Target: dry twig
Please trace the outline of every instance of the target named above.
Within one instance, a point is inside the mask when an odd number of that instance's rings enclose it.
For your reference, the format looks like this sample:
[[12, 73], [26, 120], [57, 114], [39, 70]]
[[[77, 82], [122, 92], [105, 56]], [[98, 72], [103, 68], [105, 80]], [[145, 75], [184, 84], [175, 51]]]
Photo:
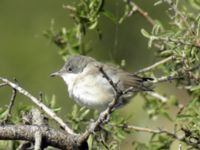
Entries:
[[[7, 113], [3, 122], [5, 123], [8, 122], [9, 118], [10, 120], [11, 115], [12, 107], [13, 109], [15, 99], [17, 94], [17, 90], [13, 88], [12, 90], [12, 94], [10, 100], [10, 102], [7, 109]], [[6, 83], [6, 85], [7, 85], [7, 84]]]

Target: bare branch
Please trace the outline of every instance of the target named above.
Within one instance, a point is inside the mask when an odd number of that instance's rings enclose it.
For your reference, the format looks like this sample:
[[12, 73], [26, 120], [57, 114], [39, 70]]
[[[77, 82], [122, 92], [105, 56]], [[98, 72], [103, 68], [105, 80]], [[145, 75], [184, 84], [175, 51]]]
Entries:
[[173, 59], [175, 58], [172, 56], [170, 56], [166, 58], [157, 62], [152, 65], [142, 69], [136, 72], [135, 74], [143, 73], [154, 69], [160, 65], [161, 65], [172, 60]]
[[[177, 80], [175, 79], [180, 79], [184, 78], [184, 75], [183, 74], [180, 76], [177, 75], [182, 71], [183, 72], [181, 69], [180, 70], [172, 72], [171, 74], [167, 76], [163, 76], [158, 78], [153, 78], [155, 79], [151, 82], [154, 83], [158, 83], [168, 81]], [[198, 70], [200, 68], [200, 64], [196, 64], [198, 65], [192, 67], [188, 69], [185, 69], [184, 72], [188, 72], [189, 73], [193, 71]], [[199, 77], [195, 77], [190, 74], [189, 74], [191, 79], [193, 79], [197, 81], [200, 80]]]
[[194, 143], [187, 139], [187, 136], [180, 134], [182, 135], [177, 135], [177, 133], [168, 131], [169, 130], [161, 129], [154, 129], [142, 127], [131, 125], [125, 125], [127, 124], [122, 125], [118, 125], [108, 124], [112, 126], [117, 126], [121, 128], [135, 130], [133, 131], [144, 132], [155, 134], [165, 134], [170, 137], [177, 140], [181, 141], [191, 146], [191, 147], [199, 149], [200, 147], [200, 145], [196, 143]]
[[168, 98], [167, 98], [163, 96], [158, 93], [151, 91], [150, 91], [145, 92], [149, 95], [158, 99], [162, 102], [165, 103], [167, 102]]
[[155, 23], [153, 19], [149, 16], [147, 12], [140, 8], [137, 4], [132, 1], [130, 1], [130, 5], [133, 7], [136, 7], [137, 8], [137, 12], [146, 19], [149, 24], [153, 26], [155, 25]]
[[61, 118], [56, 115], [56, 113], [55, 113], [49, 108], [41, 102], [37, 98], [32, 95], [27, 91], [18, 85], [4, 78], [0, 77], [0, 81], [1, 80], [5, 83], [7, 84], [14, 89], [16, 89], [18, 92], [27, 97], [40, 108], [54, 120], [67, 132], [70, 134], [76, 135], [75, 134], [77, 133], [73, 133], [75, 132], [67, 126], [69, 125], [65, 124], [65, 123]]
[[157, 78], [153, 78], [155, 79], [151, 82], [154, 83], [159, 83], [163, 82], [170, 81], [178, 79], [181, 79], [181, 77], [177, 77], [177, 72], [172, 72], [174, 73], [170, 73], [172, 74], [168, 76], [164, 76]]
[[148, 15], [148, 13], [141, 8], [134, 2], [130, 0], [124, 0], [125, 3], [131, 7], [131, 10], [126, 14], [125, 14], [123, 18], [119, 20], [119, 24], [120, 23], [124, 20], [125, 17], [129, 17], [135, 12], [139, 13], [142, 17], [144, 17], [147, 22], [151, 25], [154, 26], [155, 24], [154, 20]]
[[14, 105], [14, 103], [17, 93], [16, 89], [13, 88], [11, 97], [10, 102], [8, 106], [6, 117], [5, 116], [4, 123], [5, 123], [9, 120], [11, 116], [11, 112]]
[[2, 83], [1, 82], [0, 87], [6, 86], [8, 84], [4, 83]]
[[39, 128], [43, 137], [43, 144], [45, 143], [46, 145], [51, 146], [58, 148], [67, 150], [80, 149], [77, 144], [76, 142], [77, 136], [69, 134], [60, 130], [56, 130], [45, 126], [29, 125], [3, 125], [5, 126], [0, 126], [0, 140], [23, 140], [33, 142], [35, 141], [35, 132], [37, 132]]

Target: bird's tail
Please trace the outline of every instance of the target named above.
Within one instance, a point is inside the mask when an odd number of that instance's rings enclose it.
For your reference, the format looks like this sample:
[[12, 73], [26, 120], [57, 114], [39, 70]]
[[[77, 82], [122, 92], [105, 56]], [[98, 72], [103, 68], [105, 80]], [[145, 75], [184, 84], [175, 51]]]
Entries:
[[152, 91], [153, 89], [153, 83], [151, 82], [155, 79], [148, 77], [142, 77], [135, 75], [134, 75], [137, 79], [138, 85], [137, 83], [137, 88], [135, 88], [136, 90], [141, 91]]

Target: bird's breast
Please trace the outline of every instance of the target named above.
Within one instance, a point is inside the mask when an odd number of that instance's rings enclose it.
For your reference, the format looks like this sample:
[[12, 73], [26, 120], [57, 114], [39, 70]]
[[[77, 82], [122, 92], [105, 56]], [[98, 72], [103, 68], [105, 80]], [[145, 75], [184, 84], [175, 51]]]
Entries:
[[95, 75], [97, 76], [92, 75], [89, 75], [85, 76], [81, 76], [78, 78], [76, 80], [73, 85], [74, 85], [71, 93], [73, 95], [71, 95], [77, 103], [91, 108], [100, 109], [105, 109], [109, 103], [113, 100], [114, 94], [114, 92], [112, 88], [106, 79], [101, 76], [103, 75]]

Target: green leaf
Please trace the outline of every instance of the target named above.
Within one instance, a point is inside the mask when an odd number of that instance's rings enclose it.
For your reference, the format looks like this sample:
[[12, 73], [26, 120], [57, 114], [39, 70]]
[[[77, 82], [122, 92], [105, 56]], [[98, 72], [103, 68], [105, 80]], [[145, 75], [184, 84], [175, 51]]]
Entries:
[[98, 24], [98, 21], [93, 22], [88, 28], [91, 29], [89, 30], [95, 29]]
[[200, 85], [198, 85], [193, 87], [189, 90], [192, 91], [200, 90]]
[[141, 29], [141, 32], [144, 37], [149, 38], [151, 37], [149, 33], [144, 29]]
[[77, 115], [78, 110], [78, 106], [76, 105], [74, 105], [73, 108], [72, 112], [72, 116], [74, 119]]
[[89, 149], [90, 150], [94, 149], [93, 148], [93, 135], [90, 135], [87, 141]]
[[84, 118], [89, 114], [90, 110], [88, 108], [87, 110], [83, 112], [80, 116], [80, 118]]

